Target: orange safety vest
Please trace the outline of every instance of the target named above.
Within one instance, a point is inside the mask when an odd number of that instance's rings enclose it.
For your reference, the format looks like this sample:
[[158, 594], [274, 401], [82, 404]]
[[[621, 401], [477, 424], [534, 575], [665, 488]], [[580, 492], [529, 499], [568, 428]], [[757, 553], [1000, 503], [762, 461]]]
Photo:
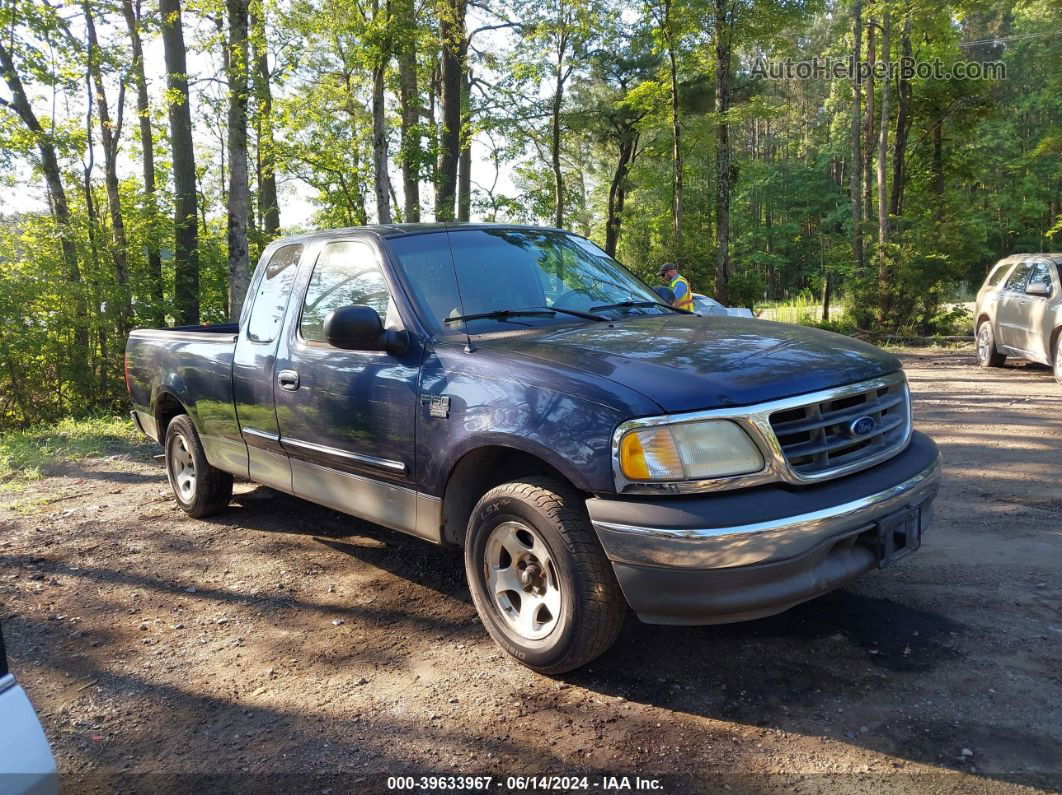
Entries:
[[670, 289], [674, 290], [676, 286], [680, 283], [684, 284], [686, 288], [685, 294], [681, 297], [676, 296], [676, 303], [673, 305], [677, 308], [689, 311], [693, 311], [693, 301], [692, 288], [689, 282], [682, 275], [677, 275], [669, 284]]

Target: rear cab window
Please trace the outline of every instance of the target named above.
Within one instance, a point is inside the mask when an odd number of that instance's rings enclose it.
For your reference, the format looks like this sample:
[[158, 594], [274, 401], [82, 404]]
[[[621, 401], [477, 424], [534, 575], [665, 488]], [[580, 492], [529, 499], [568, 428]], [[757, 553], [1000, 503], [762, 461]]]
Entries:
[[287, 304], [295, 278], [303, 249], [302, 244], [293, 244], [280, 247], [271, 256], [254, 287], [254, 299], [247, 323], [247, 336], [250, 341], [263, 344], [274, 342], [282, 324]]

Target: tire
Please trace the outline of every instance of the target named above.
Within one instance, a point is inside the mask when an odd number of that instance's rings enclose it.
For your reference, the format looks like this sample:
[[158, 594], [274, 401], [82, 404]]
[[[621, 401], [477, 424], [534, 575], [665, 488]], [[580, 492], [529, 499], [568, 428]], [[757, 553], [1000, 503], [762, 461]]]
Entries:
[[976, 340], [976, 350], [978, 361], [981, 367], [1002, 367], [1006, 359], [1006, 355], [999, 353], [996, 349], [991, 321], [985, 320], [978, 328]]
[[179, 415], [172, 420], [166, 430], [164, 454], [167, 476], [177, 502], [188, 515], [194, 518], [201, 518], [218, 513], [227, 507], [232, 496], [233, 476], [216, 468], [208, 463], [199, 437], [188, 415]]
[[1057, 383], [1062, 384], [1062, 333], [1059, 333], [1056, 342], [1055, 347], [1053, 369], [1055, 378]]
[[525, 666], [545, 675], [559, 674], [579, 668], [605, 652], [617, 638], [628, 610], [613, 572], [586, 514], [583, 495], [559, 480], [537, 477], [506, 483], [487, 492], [476, 504], [469, 522], [464, 551], [466, 574], [475, 606], [485, 627], [499, 646]]

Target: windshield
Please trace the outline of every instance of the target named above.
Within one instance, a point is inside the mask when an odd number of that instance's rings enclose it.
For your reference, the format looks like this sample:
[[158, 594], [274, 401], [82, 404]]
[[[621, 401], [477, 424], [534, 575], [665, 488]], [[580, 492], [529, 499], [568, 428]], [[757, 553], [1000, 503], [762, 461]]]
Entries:
[[[478, 333], [567, 322], [589, 322], [561, 310], [594, 314], [609, 319], [638, 315], [671, 313], [671, 308], [661, 305], [657, 294], [592, 243], [564, 232], [534, 229], [502, 228], [494, 229], [466, 229], [390, 238], [387, 242], [434, 333], [452, 330]], [[509, 311], [554, 309], [558, 311], [495, 317], [482, 317], [447, 323], [447, 319]]]

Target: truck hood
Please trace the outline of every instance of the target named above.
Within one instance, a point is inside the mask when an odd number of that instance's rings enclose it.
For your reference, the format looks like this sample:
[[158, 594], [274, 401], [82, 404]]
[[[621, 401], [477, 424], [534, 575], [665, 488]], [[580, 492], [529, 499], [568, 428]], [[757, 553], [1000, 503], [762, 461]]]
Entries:
[[897, 358], [871, 345], [841, 335], [812, 328], [744, 318], [672, 315], [639, 317], [611, 324], [599, 323], [477, 338], [476, 345], [548, 361], [617, 382], [646, 395], [668, 412], [748, 405], [860, 381], [898, 370], [901, 366]]

